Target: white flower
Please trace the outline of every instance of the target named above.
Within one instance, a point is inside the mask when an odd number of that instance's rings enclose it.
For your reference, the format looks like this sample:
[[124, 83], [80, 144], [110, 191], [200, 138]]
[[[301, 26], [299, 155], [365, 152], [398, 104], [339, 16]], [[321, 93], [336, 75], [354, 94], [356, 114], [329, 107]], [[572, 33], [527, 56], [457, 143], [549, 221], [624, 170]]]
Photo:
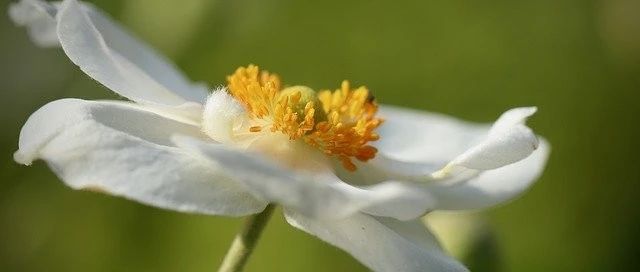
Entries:
[[210, 96], [205, 85], [191, 82], [166, 60], [127, 32], [93, 6], [73, 0], [51, 3], [34, 0], [24, 0], [9, 7], [10, 16], [17, 24], [25, 26], [35, 43], [42, 46], [61, 46], [67, 56], [89, 76], [132, 102], [61, 99], [43, 106], [30, 117], [21, 131], [16, 161], [27, 165], [38, 158], [44, 160], [59, 177], [72, 188], [97, 190], [162, 208], [215, 215], [242, 216], [261, 212], [269, 202], [283, 205], [288, 223], [348, 252], [375, 271], [466, 271], [463, 266], [443, 253], [436, 240], [419, 220], [428, 211], [485, 208], [508, 200], [520, 194], [535, 181], [543, 169], [550, 148], [523, 124], [536, 108], [518, 108], [507, 111], [491, 126], [467, 123], [446, 116], [388, 106], [376, 107], [363, 87], [352, 91], [346, 82], [339, 91], [318, 93], [300, 85], [281, 90], [277, 76], [265, 74], [256, 80], [257, 67], [242, 68], [229, 78], [229, 90], [215, 90]]

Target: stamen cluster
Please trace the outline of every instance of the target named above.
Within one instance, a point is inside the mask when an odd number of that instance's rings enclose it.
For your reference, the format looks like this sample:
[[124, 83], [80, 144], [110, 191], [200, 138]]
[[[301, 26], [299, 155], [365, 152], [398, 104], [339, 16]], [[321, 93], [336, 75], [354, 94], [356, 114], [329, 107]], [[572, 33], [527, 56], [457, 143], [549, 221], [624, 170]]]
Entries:
[[348, 81], [343, 81], [340, 89], [334, 91], [324, 90], [317, 94], [307, 87], [297, 86], [282, 89], [280, 80], [277, 75], [262, 71], [254, 64], [247, 67], [240, 67], [231, 75], [227, 77], [229, 92], [243, 104], [251, 119], [258, 121], [255, 126], [249, 127], [249, 132], [262, 132], [266, 129], [272, 132], [280, 132], [289, 136], [290, 140], [302, 139], [306, 143], [319, 149], [326, 154], [338, 158], [346, 169], [352, 171], [357, 170], [352, 158], [362, 161], [367, 161], [375, 157], [377, 149], [368, 142], [378, 140], [379, 136], [375, 133], [375, 129], [382, 124], [382, 119], [376, 117], [377, 107], [367, 88], [363, 87], [351, 89]]

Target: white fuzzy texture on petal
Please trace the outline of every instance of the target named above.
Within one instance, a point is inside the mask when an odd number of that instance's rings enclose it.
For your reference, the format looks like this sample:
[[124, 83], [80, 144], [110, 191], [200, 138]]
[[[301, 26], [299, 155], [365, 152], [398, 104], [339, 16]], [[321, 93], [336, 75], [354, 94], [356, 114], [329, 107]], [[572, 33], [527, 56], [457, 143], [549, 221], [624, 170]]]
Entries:
[[289, 224], [346, 251], [372, 270], [382, 272], [414, 272], [429, 271], [433, 272], [460, 271], [468, 271], [464, 266], [444, 253], [436, 240], [426, 227], [418, 220], [403, 222], [388, 218], [378, 218], [362, 214], [356, 214], [347, 218], [329, 221], [310, 218], [289, 210], [285, 210], [286, 219]]
[[387, 182], [369, 186], [355, 187], [342, 181], [329, 171], [313, 171], [307, 172], [296, 169], [289, 169], [275, 163], [255, 153], [230, 149], [218, 144], [212, 144], [188, 137], [175, 137], [174, 141], [181, 147], [190, 150], [217, 165], [222, 167], [226, 173], [245, 185], [248, 190], [258, 197], [268, 201], [278, 203], [309, 216], [321, 218], [339, 218], [346, 217], [363, 210], [374, 215], [394, 217], [405, 220], [418, 217], [425, 212], [426, 208], [432, 200], [426, 192], [413, 190], [413, 186], [408, 186], [402, 182]]
[[44, 46], [54, 46], [57, 40], [69, 58], [88, 75], [120, 95], [137, 102], [172, 106], [176, 106], [189, 102], [204, 103], [208, 89], [202, 84], [193, 84], [167, 60], [125, 30], [92, 5], [72, 0], [53, 3], [37, 0], [23, 0], [9, 7], [11, 18], [19, 25], [24, 25], [29, 29], [29, 33], [36, 44]]
[[243, 106], [224, 89], [218, 89], [209, 96], [205, 105], [202, 120], [202, 128], [203, 132], [216, 141], [223, 143], [231, 143], [233, 140], [233, 130], [242, 117], [245, 113]]
[[133, 103], [110, 101], [87, 101], [76, 99], [62, 99], [47, 104], [30, 116], [20, 133], [19, 149], [14, 156], [17, 162], [29, 164], [36, 159], [43, 159], [61, 179], [72, 188], [95, 190], [141, 202], [150, 205], [179, 211], [221, 215], [239, 216], [260, 212], [267, 203], [256, 199], [230, 177], [223, 174], [213, 165], [207, 163], [174, 146], [170, 139], [174, 133], [204, 138], [198, 127], [166, 118]]

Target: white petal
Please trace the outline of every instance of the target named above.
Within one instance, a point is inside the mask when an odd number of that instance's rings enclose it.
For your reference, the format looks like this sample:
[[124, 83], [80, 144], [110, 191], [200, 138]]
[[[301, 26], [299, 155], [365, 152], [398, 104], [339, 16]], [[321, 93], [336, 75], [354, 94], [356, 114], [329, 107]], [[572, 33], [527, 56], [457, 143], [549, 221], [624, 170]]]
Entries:
[[456, 174], [470, 170], [490, 170], [522, 160], [531, 154], [538, 147], [538, 138], [524, 123], [528, 117], [535, 113], [536, 108], [518, 108], [507, 111], [491, 126], [466, 123], [454, 119], [433, 114], [391, 107], [383, 107], [382, 115], [387, 121], [380, 130], [381, 142], [376, 144], [383, 156], [400, 162], [422, 164], [426, 168], [418, 171], [423, 172], [428, 168], [438, 165], [445, 167], [432, 175], [439, 180], [449, 175]]
[[53, 45], [53, 36], [58, 37], [59, 41], [68, 57], [86, 73], [93, 78], [122, 96], [138, 102], [174, 106], [189, 102], [203, 103], [207, 93], [206, 87], [201, 84], [193, 84], [168, 61], [137, 39], [90, 4], [79, 3], [75, 0], [67, 0], [61, 3], [49, 3], [37, 0], [24, 0], [11, 6], [10, 13], [13, 20], [18, 24], [27, 26], [34, 41], [40, 45]]
[[516, 162], [530, 155], [537, 147], [537, 137], [523, 122], [537, 110], [533, 107], [512, 109], [506, 112], [490, 127], [486, 125], [468, 123], [436, 114], [385, 106], [381, 109], [381, 116], [387, 120], [381, 127], [379, 132], [381, 139], [376, 145], [382, 154], [399, 161], [420, 163], [429, 165], [448, 164], [448, 170], [455, 166], [461, 166], [469, 169], [484, 170], [493, 169]]
[[430, 169], [434, 169], [434, 165], [398, 161], [389, 159], [382, 156], [365, 164], [359, 164], [357, 172], [338, 171], [339, 176], [345, 180], [362, 184], [373, 184], [390, 180], [397, 180], [414, 181], [410, 183], [401, 183], [408, 190], [412, 190], [416, 193], [423, 192], [430, 199], [435, 199], [425, 204], [430, 205], [422, 208], [426, 211], [443, 209], [448, 210], [479, 209], [496, 205], [512, 199], [518, 196], [528, 189], [538, 178], [543, 172], [550, 150], [549, 144], [544, 139], [540, 137], [538, 149], [528, 157], [518, 162], [495, 169], [483, 171], [477, 170], [466, 170], [453, 174], [454, 180], [450, 177], [440, 180], [432, 178], [426, 179], [423, 173], [428, 173]]
[[66, 184], [75, 189], [92, 189], [135, 200], [146, 204], [179, 211], [238, 216], [254, 213], [263, 209], [266, 203], [255, 199], [230, 178], [220, 173], [217, 169], [173, 145], [169, 138], [175, 133], [202, 137], [198, 127], [168, 119], [132, 103], [112, 101], [87, 101], [75, 99], [65, 99], [52, 102], [42, 107], [29, 118], [20, 133], [19, 149], [14, 156], [17, 162], [28, 164], [38, 158], [43, 159]]
[[534, 114], [536, 109], [532, 107], [527, 108], [518, 108], [512, 109], [504, 113], [494, 124], [489, 131], [486, 139], [482, 142], [455, 158], [449, 165], [457, 165], [471, 169], [486, 170], [493, 169], [519, 161], [530, 155], [538, 146], [538, 141], [536, 136], [529, 128], [524, 125], [526, 118]]
[[424, 190], [436, 198], [435, 205], [427, 209], [474, 209], [488, 207], [511, 199], [519, 195], [535, 182], [544, 169], [549, 151], [549, 145], [543, 140], [539, 140], [524, 124], [525, 119], [535, 112], [535, 108], [518, 108], [505, 112], [493, 126], [466, 123], [449, 117], [392, 107], [382, 107], [382, 115], [387, 121], [380, 129], [381, 141], [378, 145], [381, 153], [369, 163], [359, 165], [359, 170], [354, 173], [338, 173], [346, 180], [369, 184], [391, 179], [413, 181], [418, 181], [423, 186], [416, 186], [416, 190]]
[[339, 220], [325, 221], [306, 217], [291, 211], [285, 211], [286, 220], [293, 226], [317, 237], [324, 241], [344, 250], [350, 254], [372, 270], [383, 272], [387, 271], [392, 272], [427, 271], [435, 272], [448, 271], [468, 271], [465, 267], [442, 252], [437, 242], [425, 226], [418, 220], [403, 222], [392, 219], [377, 218], [362, 214], [356, 214], [350, 217]]
[[374, 158], [366, 162], [354, 161], [357, 167], [356, 171], [350, 171], [341, 166], [341, 162], [337, 160], [333, 161], [334, 171], [340, 178], [351, 184], [364, 185], [371, 185], [390, 180], [399, 180], [423, 183], [430, 178], [431, 174], [442, 167], [442, 163], [435, 164], [397, 160], [379, 151]]
[[432, 199], [424, 191], [417, 191], [401, 182], [387, 182], [370, 186], [356, 187], [343, 182], [336, 177], [333, 173], [326, 171], [313, 172], [297, 171], [283, 167], [258, 154], [232, 149], [219, 144], [213, 144], [186, 137], [175, 137], [174, 139], [179, 146], [193, 151], [212, 163], [219, 166], [246, 186], [246, 188], [257, 196], [270, 202], [275, 202], [310, 216], [322, 218], [339, 218], [348, 216], [362, 210], [372, 214], [406, 219], [415, 218], [424, 213]]
[[390, 158], [400, 161], [422, 163], [443, 166], [457, 156], [481, 141], [486, 137], [489, 127], [483, 124], [476, 124], [462, 121], [449, 116], [391, 106], [381, 105], [379, 115], [386, 120], [378, 130], [381, 139], [372, 143], [378, 148], [380, 153], [384, 154]]
[[474, 178], [464, 181], [452, 183], [443, 182], [445, 183], [433, 182], [428, 184], [427, 189], [437, 199], [436, 204], [433, 209], [455, 210], [470, 209], [480, 209], [496, 205], [512, 199], [518, 196], [528, 189], [538, 178], [542, 173], [548, 157], [550, 149], [549, 144], [541, 137], [538, 149], [528, 157], [518, 162], [492, 170], [485, 171], [480, 173]]

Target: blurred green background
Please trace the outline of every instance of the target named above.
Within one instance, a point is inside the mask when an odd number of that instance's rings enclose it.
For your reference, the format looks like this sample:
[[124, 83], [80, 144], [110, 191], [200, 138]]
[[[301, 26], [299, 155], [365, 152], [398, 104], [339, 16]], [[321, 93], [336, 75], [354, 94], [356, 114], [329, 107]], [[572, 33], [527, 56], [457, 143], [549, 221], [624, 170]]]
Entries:
[[[540, 111], [529, 124], [552, 143], [552, 154], [543, 177], [527, 194], [512, 203], [482, 212], [494, 234], [494, 246], [500, 255], [498, 269], [505, 271], [629, 271], [640, 266], [639, 158], [640, 144], [640, 1], [634, 0], [443, 1], [251, 1], [245, 0], [223, 1], [199, 0], [167, 1], [146, 0], [124, 1], [92, 1], [172, 59], [192, 78], [215, 85], [224, 83], [224, 77], [239, 66], [254, 63], [282, 75], [286, 82], [320, 88], [337, 87], [342, 79], [369, 86], [380, 102], [450, 114], [473, 121], [491, 122], [503, 111], [514, 106], [537, 105]], [[242, 219], [181, 214], [148, 207], [115, 197], [69, 190], [40, 162], [29, 168], [12, 162], [12, 153], [16, 150], [19, 130], [28, 115], [47, 102], [61, 97], [116, 98], [114, 94], [87, 77], [72, 65], [60, 49], [39, 49], [29, 41], [24, 30], [16, 27], [4, 16], [0, 16], [0, 127], [0, 156], [2, 163], [0, 190], [0, 271], [215, 271]], [[270, 223], [248, 267], [248, 271], [361, 271], [365, 268], [344, 253], [286, 225], [279, 213]], [[10, 2], [2, 0], [4, 11]]]

